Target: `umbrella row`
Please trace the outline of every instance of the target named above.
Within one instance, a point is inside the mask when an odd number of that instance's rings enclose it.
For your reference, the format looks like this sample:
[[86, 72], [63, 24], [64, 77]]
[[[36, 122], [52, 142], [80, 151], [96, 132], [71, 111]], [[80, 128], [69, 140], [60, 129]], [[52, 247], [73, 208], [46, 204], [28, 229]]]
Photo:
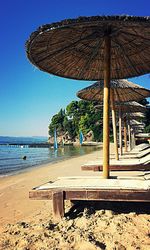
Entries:
[[[124, 124], [124, 129], [125, 147], [125, 151], [127, 151], [126, 131], [126, 124], [128, 120], [128, 130], [130, 130], [130, 120], [133, 119], [140, 119], [145, 117], [145, 114], [143, 113], [141, 113], [146, 111], [146, 107], [138, 103], [138, 102], [133, 101], [131, 102], [124, 102], [116, 103], [116, 110], [118, 111], [117, 113], [119, 118], [118, 118], [119, 120], [117, 124], [119, 127], [119, 139], [120, 151], [120, 155], [122, 155], [122, 124]], [[101, 102], [100, 104], [95, 106], [96, 109], [101, 109], [103, 108], [103, 104]], [[116, 159], [118, 159], [118, 148], [116, 143]], [[113, 121], [112, 119], [113, 129], [115, 129], [115, 127]], [[142, 125], [140, 124], [136, 124], [136, 125], [140, 125], [138, 127]], [[135, 124], [134, 125], [134, 132], [135, 130]], [[137, 112], [137, 111], [141, 111], [141, 112]], [[136, 126], [136, 130], [137, 132], [137, 128]], [[137, 113], [132, 113], [135, 112]], [[137, 121], [135, 122], [137, 123]], [[130, 136], [128, 137], [130, 138]], [[130, 139], [128, 140], [130, 141]], [[78, 96], [78, 93], [77, 94]], [[133, 122], [132, 123], [133, 125]], [[133, 134], [134, 136], [134, 133]], [[130, 146], [130, 143], [129, 144]]]
[[[128, 122], [129, 145], [130, 150], [131, 148], [131, 137], [130, 126], [132, 123], [132, 126], [138, 125], [138, 127], [143, 124], [140, 124], [136, 121], [130, 121], [129, 116], [131, 119], [131, 113], [137, 111], [145, 111], [146, 108], [142, 105], [134, 101], [136, 100], [140, 100], [146, 97], [150, 96], [150, 90], [144, 88], [138, 85], [123, 79], [120, 80], [114, 80], [110, 82], [110, 104], [112, 111], [112, 118], [113, 130], [115, 149], [116, 159], [119, 160], [118, 147], [117, 135], [116, 122], [116, 110], [118, 111], [119, 115], [119, 135], [120, 153], [122, 156], [122, 117], [123, 113], [125, 114], [123, 118], [124, 122], [124, 135], [125, 153], [127, 150], [127, 120]], [[103, 105], [102, 100], [103, 102], [103, 95], [104, 83], [103, 81], [99, 81], [79, 91], [78, 90], [77, 96], [82, 99], [87, 100], [93, 101], [97, 101], [100, 103], [98, 107], [102, 107]], [[132, 100], [132, 102], [128, 101]], [[105, 118], [105, 114], [103, 114], [104, 116]]]
[[[119, 103], [122, 99], [124, 101], [137, 100], [136, 96], [138, 95], [140, 100], [149, 96], [150, 91], [131, 83], [132, 87], [125, 87], [127, 83], [125, 80], [121, 80], [122, 86], [121, 94], [119, 96], [118, 85], [111, 89], [111, 84], [116, 84], [118, 80], [114, 81], [114, 79], [121, 79], [129, 77], [139, 76], [150, 72], [150, 48], [149, 44], [150, 40], [150, 17], [119, 16], [93, 16], [91, 17], [80, 17], [76, 19], [68, 19], [55, 23], [43, 25], [36, 31], [32, 33], [26, 44], [26, 50], [29, 60], [40, 69], [44, 71], [58, 76], [80, 80], [103, 80], [103, 89], [102, 93], [103, 99], [103, 178], [109, 178], [109, 118], [110, 98], [113, 113], [115, 114], [115, 95]], [[98, 95], [99, 96], [100, 89], [98, 88], [91, 97], [94, 98]]]

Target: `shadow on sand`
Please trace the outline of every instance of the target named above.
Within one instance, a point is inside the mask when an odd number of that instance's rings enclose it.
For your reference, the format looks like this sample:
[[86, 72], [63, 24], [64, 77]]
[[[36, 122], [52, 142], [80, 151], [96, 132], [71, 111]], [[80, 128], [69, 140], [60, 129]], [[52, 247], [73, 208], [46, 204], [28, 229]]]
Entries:
[[86, 209], [86, 214], [90, 216], [91, 215], [95, 213], [96, 211], [101, 210], [111, 210], [115, 215], [124, 213], [127, 214], [133, 212], [137, 214], [150, 214], [150, 208], [149, 203], [143, 202], [139, 203], [141, 202], [109, 202], [91, 201], [74, 201], [72, 202], [72, 206], [70, 209], [65, 215], [65, 217], [69, 217], [70, 219], [74, 219], [77, 217], [83, 216], [83, 215]]

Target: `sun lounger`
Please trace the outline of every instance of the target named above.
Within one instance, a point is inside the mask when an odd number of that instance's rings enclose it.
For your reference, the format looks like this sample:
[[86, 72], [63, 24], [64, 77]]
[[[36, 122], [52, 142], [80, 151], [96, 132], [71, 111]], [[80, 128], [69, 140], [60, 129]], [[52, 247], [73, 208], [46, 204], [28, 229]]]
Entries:
[[131, 159], [138, 158], [139, 159], [144, 157], [145, 156], [150, 155], [150, 148], [147, 148], [143, 150], [138, 153], [132, 154], [129, 153], [121, 156], [121, 159]]
[[150, 144], [144, 143], [139, 145], [138, 145], [133, 148], [130, 152], [135, 153], [137, 153], [142, 151], [148, 148], [150, 148]]
[[145, 179], [145, 173], [141, 174], [143, 175], [128, 177], [122, 176], [122, 178], [102, 179], [99, 175], [99, 177], [82, 176], [66, 177], [61, 177], [57, 179], [57, 180], [53, 182], [49, 182], [45, 184], [35, 188], [29, 192], [30, 199], [45, 200], [52, 200], [53, 210], [53, 214], [56, 220], [58, 220], [63, 217], [65, 212], [64, 209], [64, 201], [66, 200], [77, 201], [82, 200], [82, 201], [86, 200], [99, 201], [127, 201], [146, 202], [150, 202], [150, 173], [148, 173], [149, 177], [147, 175]]
[[[119, 161], [110, 159], [110, 164], [109, 169], [113, 171], [119, 171], [117, 170], [123, 171], [127, 171], [132, 170], [136, 171], [137, 170], [150, 170], [150, 154], [146, 155], [146, 156], [139, 159], [138, 158], [134, 159], [120, 159]], [[102, 161], [98, 160], [94, 161], [90, 161], [87, 163], [81, 166], [81, 169], [84, 170], [89, 171], [87, 170], [98, 171], [102, 171], [103, 168]]]
[[[135, 154], [128, 152], [128, 154], [123, 154], [121, 157], [120, 155], [120, 160], [125, 159], [132, 159], [136, 158], [134, 159], [138, 158], [139, 159], [144, 157], [145, 156], [150, 155], [150, 148], [147, 148], [137, 153], [133, 153]], [[110, 158], [111, 159], [115, 159], [115, 155], [111, 155]], [[98, 159], [102, 159], [102, 157], [98, 157]]]

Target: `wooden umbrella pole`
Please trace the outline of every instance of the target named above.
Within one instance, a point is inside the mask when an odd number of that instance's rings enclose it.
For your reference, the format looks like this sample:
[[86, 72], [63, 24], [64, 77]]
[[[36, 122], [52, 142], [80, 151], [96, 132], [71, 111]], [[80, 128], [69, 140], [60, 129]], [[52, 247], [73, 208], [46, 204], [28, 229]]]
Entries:
[[135, 141], [135, 133], [133, 129], [133, 146], [134, 148], [136, 144]]
[[111, 49], [110, 51], [111, 45], [111, 39], [109, 35], [108, 35], [104, 37], [104, 88], [103, 113], [103, 178], [109, 179], [109, 108], [110, 90], [110, 69]]
[[124, 154], [123, 153], [122, 148], [122, 120], [121, 109], [119, 106], [119, 141], [120, 151], [120, 155]]
[[134, 146], [133, 143], [134, 143], [133, 140], [134, 140], [133, 135], [134, 137], [133, 132], [133, 128], [131, 131], [131, 150], [132, 150]]
[[127, 132], [126, 121], [126, 117], [124, 117], [124, 142], [125, 152], [127, 152]]
[[131, 149], [131, 133], [130, 122], [128, 118], [128, 131], [129, 145], [129, 152]]
[[111, 105], [112, 113], [112, 117], [113, 133], [114, 140], [115, 152], [116, 160], [119, 160], [118, 149], [117, 135], [116, 122], [116, 117], [114, 98], [114, 94], [113, 89], [111, 89], [110, 94]]

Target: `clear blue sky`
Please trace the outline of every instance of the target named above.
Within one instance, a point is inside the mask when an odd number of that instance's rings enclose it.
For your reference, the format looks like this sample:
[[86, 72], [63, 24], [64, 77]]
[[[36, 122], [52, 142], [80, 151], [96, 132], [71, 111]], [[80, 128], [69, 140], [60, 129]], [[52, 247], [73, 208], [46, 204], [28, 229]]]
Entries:
[[[73, 18], [85, 15], [109, 15], [122, 14], [148, 16], [150, 8], [150, 0], [127, 0], [123, 1], [119, 0], [2, 0], [0, 8], [0, 25], [1, 23], [0, 55], [0, 135], [21, 136], [43, 135], [47, 135], [48, 125], [52, 116], [62, 108], [65, 108], [71, 101], [76, 99], [76, 92], [83, 87], [87, 86], [92, 82], [76, 81], [53, 76], [34, 68], [26, 58], [25, 49], [25, 42], [33, 31], [39, 26], [43, 24], [62, 20], [66, 18]], [[132, 79], [135, 82], [146, 87], [150, 87], [148, 75]]]

